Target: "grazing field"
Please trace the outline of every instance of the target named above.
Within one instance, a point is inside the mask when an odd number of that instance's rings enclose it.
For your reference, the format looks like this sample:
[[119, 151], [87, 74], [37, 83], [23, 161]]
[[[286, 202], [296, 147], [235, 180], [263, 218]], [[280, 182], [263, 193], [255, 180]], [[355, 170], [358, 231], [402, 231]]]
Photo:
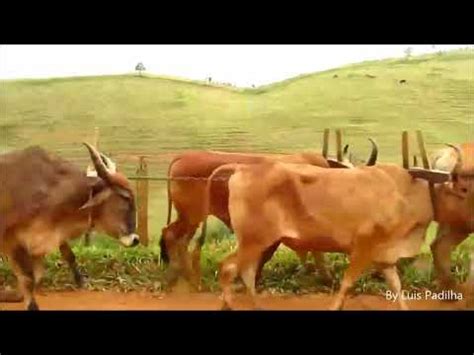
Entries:
[[[116, 160], [120, 169], [133, 176], [140, 155], [147, 155], [150, 175], [165, 176], [168, 163], [176, 153], [190, 149], [203, 149], [256, 152], [281, 152], [320, 151], [323, 128], [343, 128], [345, 142], [350, 144], [352, 152], [360, 159], [365, 159], [371, 149], [366, 137], [373, 137], [379, 145], [379, 161], [401, 163], [401, 130], [422, 130], [429, 150], [434, 150], [447, 142], [456, 143], [473, 140], [473, 111], [474, 50], [459, 50], [452, 52], [401, 59], [359, 63], [328, 71], [306, 75], [255, 89], [241, 89], [213, 86], [200, 82], [150, 76], [140, 77], [132, 75], [31, 80], [0, 81], [0, 152], [36, 144], [46, 147], [86, 167], [89, 158], [80, 141], [92, 139], [94, 127], [100, 127], [100, 148]], [[92, 246], [87, 248], [78, 243], [74, 246], [79, 262], [90, 277], [87, 287], [95, 290], [112, 288], [162, 290], [164, 286], [163, 272], [159, 265], [159, 237], [166, 218], [166, 196], [164, 183], [152, 182], [150, 186], [149, 224], [152, 243], [149, 248], [124, 249], [102, 237], [95, 238]], [[344, 256], [337, 254], [327, 255], [327, 263], [335, 277], [333, 285], [321, 285], [311, 273], [305, 271], [294, 254], [286, 248], [281, 248], [268, 264], [262, 283], [268, 290], [299, 292], [330, 291], [338, 287], [346, 261]], [[212, 220], [208, 241], [204, 249], [202, 262], [206, 288], [213, 291], [218, 289], [216, 276], [217, 264], [234, 246], [234, 239], [219, 222]], [[425, 256], [414, 264], [402, 263], [404, 287], [420, 288], [433, 287], [431, 257], [425, 244]], [[56, 253], [48, 259], [48, 269], [44, 285], [53, 289], [66, 289], [73, 286], [66, 266], [61, 265]], [[474, 249], [474, 243], [472, 235], [453, 255], [457, 277], [461, 282], [466, 278], [470, 256]], [[368, 275], [357, 283], [357, 292], [378, 292], [386, 286], [377, 276]], [[13, 278], [7, 265], [0, 263], [0, 282], [13, 283]], [[331, 137], [331, 151], [334, 155], [334, 137]], [[429, 240], [434, 236], [431, 228]]]

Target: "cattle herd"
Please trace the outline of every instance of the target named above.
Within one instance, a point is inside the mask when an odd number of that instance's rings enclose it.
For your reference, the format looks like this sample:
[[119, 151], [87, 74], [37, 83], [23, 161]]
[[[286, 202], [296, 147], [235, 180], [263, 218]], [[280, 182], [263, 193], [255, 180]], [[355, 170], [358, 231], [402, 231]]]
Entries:
[[[349, 264], [330, 309], [342, 309], [348, 292], [360, 275], [371, 266], [379, 269], [393, 293], [401, 294], [401, 284], [396, 264], [399, 259], [416, 256], [419, 252], [429, 225], [433, 221], [438, 222], [437, 236], [431, 246], [436, 274], [442, 289], [453, 289], [457, 287], [451, 274], [450, 256], [453, 249], [474, 232], [474, 143], [452, 145], [431, 154], [431, 168], [404, 168], [397, 165], [377, 162], [378, 148], [372, 139], [373, 150], [365, 164], [351, 164], [345, 148], [345, 159], [338, 164], [317, 153], [281, 154], [246, 154], [209, 151], [191, 151], [179, 155], [170, 162], [168, 173], [168, 218], [160, 239], [161, 259], [168, 265], [167, 279], [171, 287], [181, 276], [200, 290], [200, 255], [206, 232], [206, 220], [209, 215], [215, 216], [234, 232], [238, 242], [236, 251], [222, 261], [219, 272], [224, 310], [233, 308], [232, 282], [239, 276], [245, 285], [255, 308], [259, 308], [255, 287], [264, 266], [281, 243], [295, 251], [303, 261], [307, 253], [312, 253], [321, 272], [325, 272], [322, 253], [339, 252], [348, 254]], [[139, 245], [139, 237], [135, 232], [136, 211], [134, 193], [128, 180], [108, 157], [84, 142], [96, 173], [85, 172], [79, 167], [36, 146], [0, 155], [0, 252], [9, 263], [18, 281], [19, 293], [12, 297], [5, 289], [0, 294], [0, 301], [8, 301], [9, 296], [23, 301], [27, 309], [36, 311], [35, 288], [42, 278], [44, 257], [57, 248], [70, 268], [76, 283], [80, 286], [82, 282], [69, 241], [91, 230], [100, 231], [118, 239], [126, 246]], [[190, 242], [200, 225], [202, 230], [195, 247], [189, 252]], [[398, 297], [399, 309], [408, 309], [405, 301]], [[177, 219], [171, 222], [173, 206], [177, 214]]]

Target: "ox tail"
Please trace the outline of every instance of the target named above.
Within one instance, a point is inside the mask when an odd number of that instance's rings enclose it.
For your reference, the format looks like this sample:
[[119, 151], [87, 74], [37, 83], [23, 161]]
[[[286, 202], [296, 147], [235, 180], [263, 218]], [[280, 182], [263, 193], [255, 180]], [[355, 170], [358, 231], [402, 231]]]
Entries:
[[374, 140], [371, 138], [369, 138], [370, 143], [371, 141], [372, 146], [372, 150], [368, 160], [366, 164], [367, 166], [371, 166], [375, 165], [378, 157], [378, 147]]
[[167, 179], [167, 198], [168, 202], [167, 219], [167, 225], [169, 225], [171, 221], [172, 207], [171, 188], [171, 174], [172, 168], [174, 164], [175, 163], [181, 159], [181, 157], [175, 157], [170, 163], [168, 170]]
[[[170, 162], [167, 175], [167, 221], [166, 226], [170, 226], [169, 225], [171, 221], [172, 209], [171, 182], [171, 173], [174, 163], [181, 159], [181, 157], [176, 157]], [[169, 254], [162, 234], [160, 241], [160, 258], [163, 263], [168, 264], [169, 262]]]
[[215, 169], [209, 177], [207, 181], [205, 193], [204, 206], [205, 224], [210, 211], [210, 207], [211, 189], [213, 181], [217, 176], [219, 173], [226, 172], [230, 172], [230, 175], [226, 177], [228, 178], [227, 179], [233, 174], [235, 173], [237, 169], [241, 164], [235, 163], [230, 163], [232, 164], [228, 164], [222, 165]]
[[210, 189], [212, 185], [212, 180], [219, 172], [226, 171], [230, 171], [235, 172], [236, 166], [239, 164], [229, 164], [223, 165], [215, 169], [208, 179], [206, 186], [204, 212], [204, 220], [203, 220], [201, 233], [198, 239], [198, 248], [202, 248], [204, 244], [207, 232], [207, 222], [210, 210], [210, 198], [211, 194]]

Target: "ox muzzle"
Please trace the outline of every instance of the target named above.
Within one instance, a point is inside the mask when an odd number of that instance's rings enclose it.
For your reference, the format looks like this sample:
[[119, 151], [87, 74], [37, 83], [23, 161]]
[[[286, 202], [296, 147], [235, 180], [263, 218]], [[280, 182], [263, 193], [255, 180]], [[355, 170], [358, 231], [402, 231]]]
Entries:
[[121, 244], [127, 247], [131, 247], [136, 246], [140, 243], [140, 239], [138, 234], [134, 233], [131, 234], [119, 237], [119, 242], [120, 240]]

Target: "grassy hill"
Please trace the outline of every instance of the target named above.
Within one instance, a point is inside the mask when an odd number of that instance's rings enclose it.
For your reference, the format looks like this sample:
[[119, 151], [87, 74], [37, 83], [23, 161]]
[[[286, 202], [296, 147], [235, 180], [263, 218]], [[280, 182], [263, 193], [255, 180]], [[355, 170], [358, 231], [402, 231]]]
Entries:
[[[350, 143], [355, 154], [360, 158], [365, 158], [371, 149], [366, 137], [374, 137], [380, 146], [379, 160], [401, 162], [400, 143], [402, 129], [423, 130], [428, 148], [432, 150], [446, 142], [473, 141], [473, 110], [474, 50], [459, 50], [439, 55], [427, 55], [412, 58], [366, 62], [317, 73], [305, 75], [255, 89], [241, 89], [213, 86], [200, 82], [158, 77], [139, 77], [132, 75], [63, 78], [39, 80], [0, 80], [0, 151], [25, 147], [32, 144], [39, 144], [87, 166], [89, 157], [79, 142], [92, 137], [95, 126], [101, 129], [100, 148], [116, 159], [121, 169], [133, 175], [140, 154], [149, 155], [150, 174], [164, 176], [167, 164], [176, 152], [196, 148], [235, 151], [290, 152], [305, 150], [321, 150], [322, 132], [324, 128], [343, 128], [344, 141]], [[152, 235], [156, 240], [165, 221], [165, 184], [156, 182], [152, 184], [150, 200], [150, 226]], [[334, 154], [334, 137], [331, 137], [331, 150]], [[213, 264], [208, 269], [211, 276], [215, 269]], [[81, 252], [89, 256], [95, 249]]]
[[[472, 90], [474, 61], [474, 51], [463, 50], [437, 55], [362, 63], [324, 72], [306, 75], [253, 90], [243, 90], [209, 86], [203, 83], [155, 77], [139, 77], [132, 75], [9, 81], [1, 81], [0, 111], [0, 149], [24, 147], [30, 144], [40, 144], [52, 149], [61, 150], [67, 157], [85, 157], [84, 149], [79, 145], [80, 141], [91, 136], [95, 126], [101, 127], [101, 147], [115, 156], [122, 163], [132, 163], [131, 154], [165, 154], [192, 148], [232, 150], [288, 152], [321, 148], [321, 131], [327, 127], [344, 129], [345, 141], [352, 143], [356, 153], [363, 158], [368, 152], [367, 136], [373, 136], [381, 147], [381, 159], [388, 161], [400, 161], [400, 133], [402, 129], [422, 129], [431, 148], [446, 141], [457, 142], [469, 140], [474, 107]], [[405, 79], [407, 84], [399, 84], [400, 79]], [[370, 79], [366, 74], [377, 76]]]

